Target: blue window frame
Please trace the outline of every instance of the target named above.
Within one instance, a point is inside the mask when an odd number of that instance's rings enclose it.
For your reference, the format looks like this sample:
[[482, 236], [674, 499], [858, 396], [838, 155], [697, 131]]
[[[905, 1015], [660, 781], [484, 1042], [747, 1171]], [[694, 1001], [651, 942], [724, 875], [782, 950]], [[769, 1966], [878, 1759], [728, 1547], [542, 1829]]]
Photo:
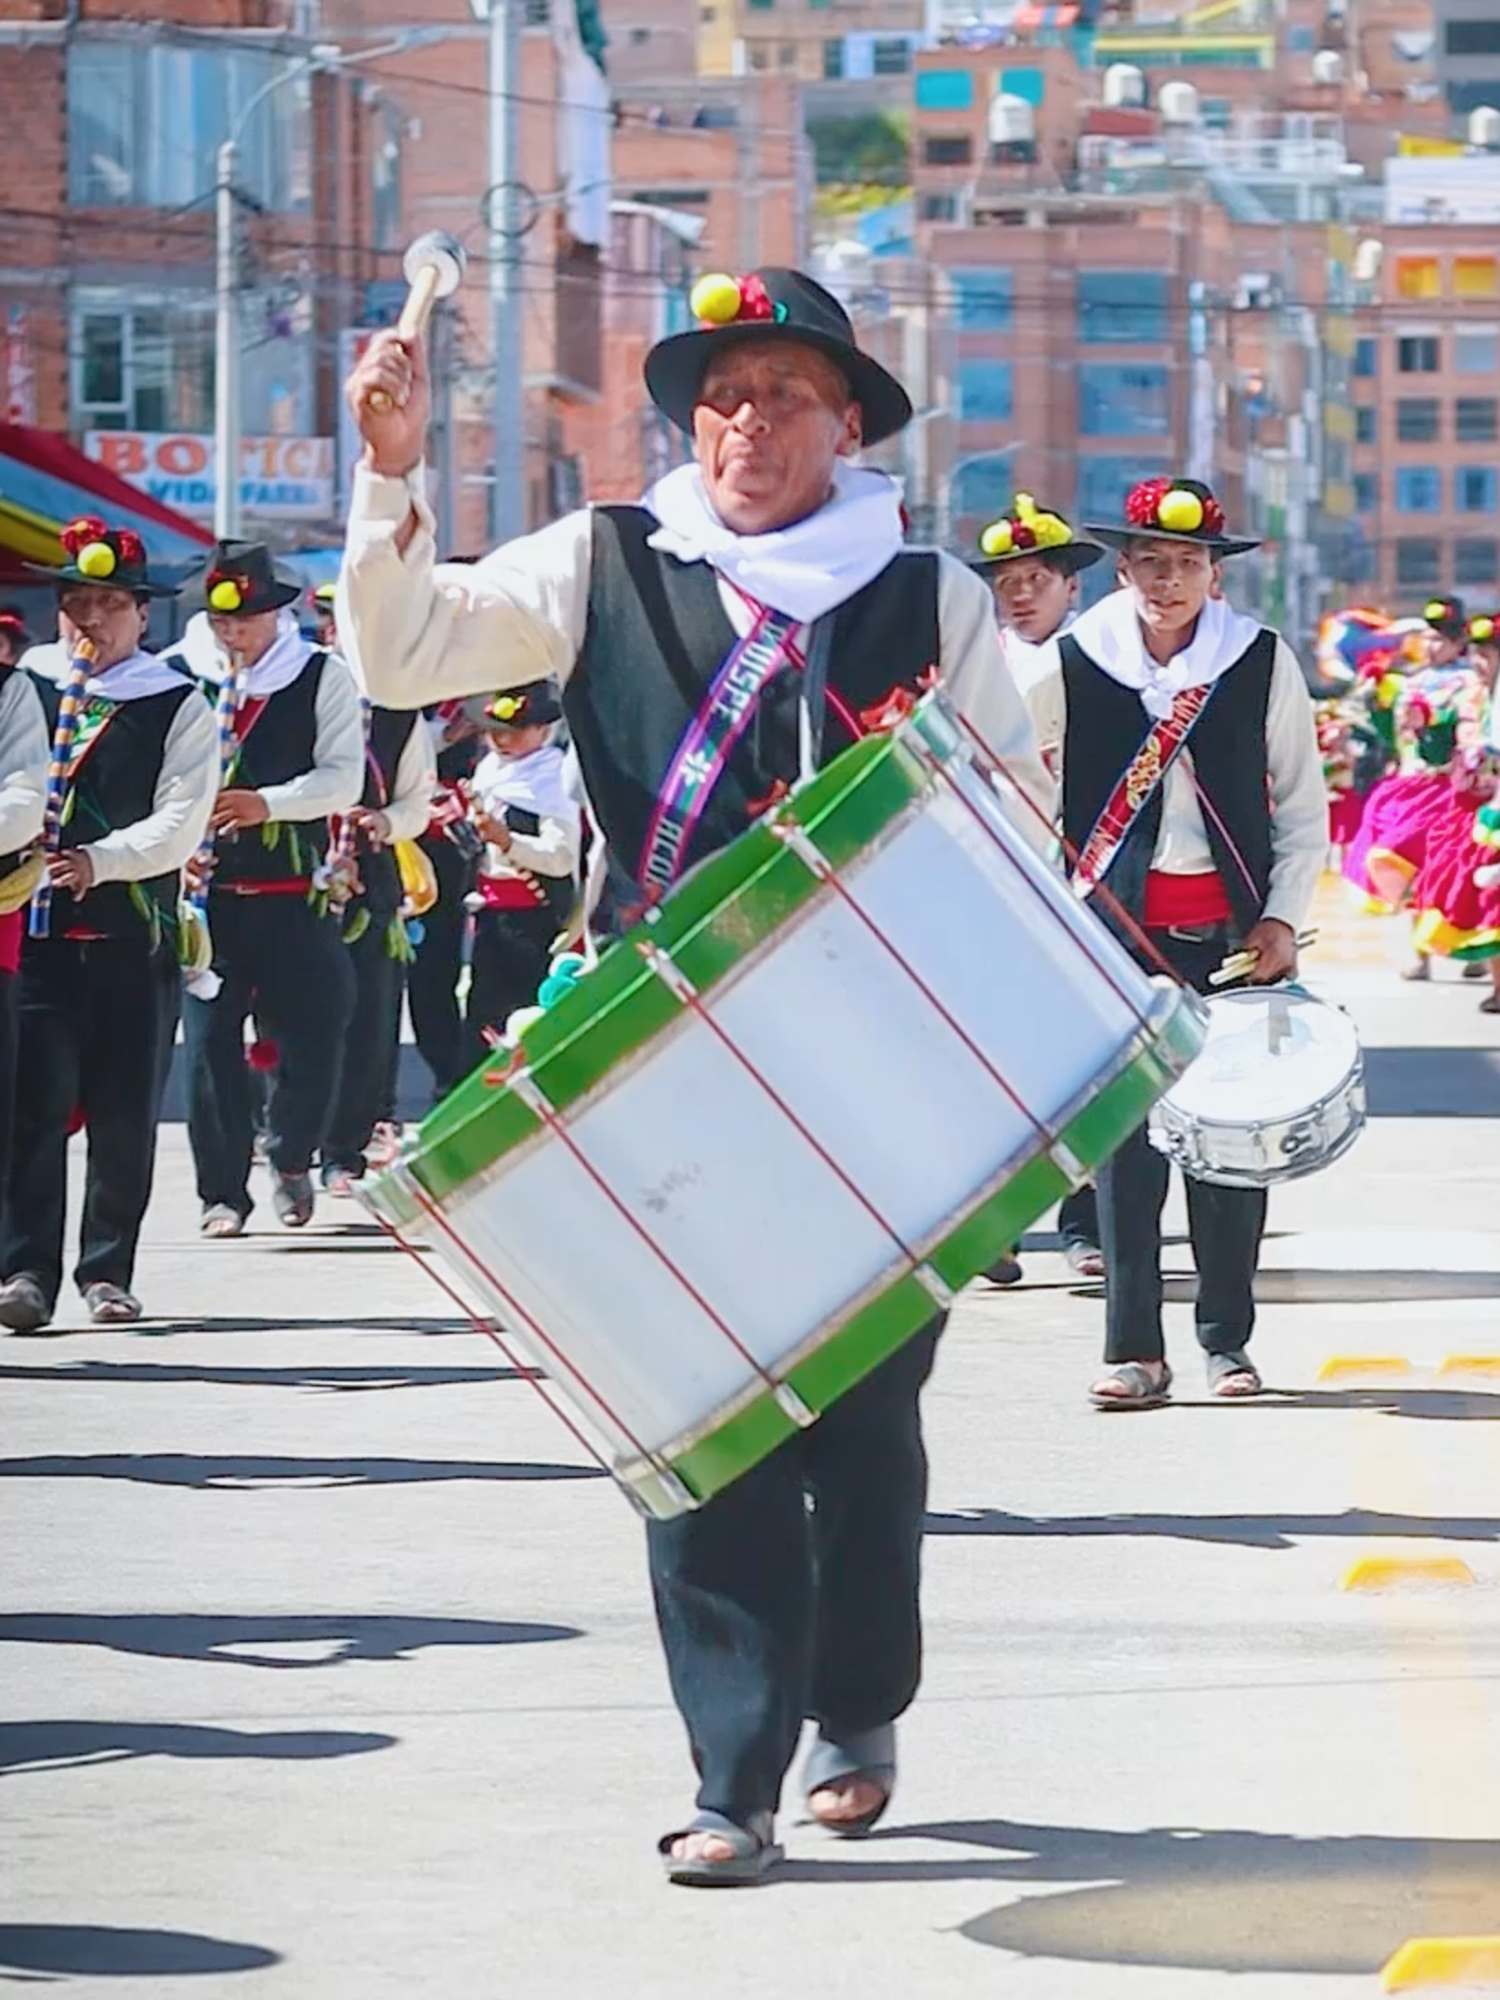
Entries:
[[1428, 467], [1399, 467], [1395, 475], [1395, 506], [1404, 513], [1437, 514], [1443, 511], [1443, 478], [1439, 469]]
[[958, 362], [959, 413], [962, 420], [974, 422], [1008, 422], [1014, 411], [1013, 370], [1009, 362], [986, 357], [964, 357]]
[[1374, 513], [1378, 508], [1378, 477], [1371, 473], [1356, 473], [1353, 477], [1354, 507], [1357, 514]]
[[1127, 270], [1118, 271], [1094, 270], [1077, 273], [1078, 339], [1085, 343], [1153, 343], [1166, 341], [1168, 334], [1168, 280], [1165, 273]]
[[954, 268], [949, 273], [954, 295], [954, 320], [958, 331], [1009, 331], [1013, 322], [1014, 292], [1013, 274], [1009, 271], [979, 268]]
[[954, 469], [950, 491], [950, 510], [958, 517], [980, 516], [986, 521], [992, 520], [1012, 503], [1016, 479], [1010, 452], [994, 452], [961, 463]]
[[1500, 510], [1500, 474], [1494, 466], [1462, 466], [1455, 471], [1455, 506], [1458, 511], [1493, 514]]
[[918, 72], [915, 78], [915, 105], [918, 110], [944, 111], [967, 111], [973, 106], [973, 75], [967, 68], [930, 68]]
[[1379, 344], [1378, 337], [1362, 336], [1356, 339], [1353, 361], [1353, 374], [1358, 377], [1373, 378], [1378, 372]]
[[1170, 469], [1165, 463], [1148, 461], [1137, 454], [1080, 455], [1077, 461], [1076, 519], [1108, 522], [1122, 520], [1126, 496], [1137, 481], [1166, 474]]
[[1079, 433], [1086, 437], [1169, 436], [1171, 427], [1169, 370], [1164, 366], [1137, 364], [1085, 363], [1078, 368]]

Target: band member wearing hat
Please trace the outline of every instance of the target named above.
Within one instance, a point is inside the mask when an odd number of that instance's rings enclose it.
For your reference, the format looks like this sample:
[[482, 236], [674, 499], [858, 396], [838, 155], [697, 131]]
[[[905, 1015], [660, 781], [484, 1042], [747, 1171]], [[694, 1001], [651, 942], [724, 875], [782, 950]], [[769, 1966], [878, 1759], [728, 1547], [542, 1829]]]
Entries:
[[450, 700], [426, 710], [437, 753], [437, 783], [430, 819], [419, 844], [433, 867], [439, 898], [425, 918], [407, 981], [408, 1006], [417, 1050], [431, 1074], [434, 1102], [447, 1094], [464, 1074], [465, 1018], [458, 994], [472, 918], [466, 900], [475, 886], [477, 862], [484, 844], [469, 819], [466, 787], [485, 748], [481, 726], [470, 711], [480, 705]]
[[32, 677], [15, 664], [32, 640], [18, 611], [0, 606], [0, 1192], [4, 1188], [10, 1165], [18, 1036], [19, 968], [27, 900], [41, 873], [41, 860], [28, 852], [42, 831], [50, 754], [50, 733], [46, 714]]
[[[1103, 559], [1104, 547], [1077, 534], [1062, 513], [1038, 507], [1030, 493], [1018, 492], [1006, 512], [983, 528], [979, 537], [979, 555], [972, 565], [989, 583], [996, 601], [1006, 662], [1031, 711], [1043, 758], [1054, 773], [1060, 768], [1061, 744], [1040, 734], [1055, 716], [1057, 705], [1050, 692], [1058, 674], [1057, 637], [1073, 622], [1077, 607], [1079, 574]], [[1057, 1221], [1066, 1260], [1078, 1275], [1095, 1280], [1104, 1274], [1095, 1191], [1090, 1182], [1073, 1191], [1061, 1204]], [[992, 1265], [986, 1275], [997, 1285], [1016, 1284], [1024, 1272], [1013, 1254]]]
[[2, 605], [0, 609], [0, 670], [14, 668], [33, 643], [32, 636], [19, 609], [13, 605]]
[[[895, 435], [912, 415], [904, 389], [858, 346], [843, 307], [800, 272], [769, 269], [701, 280], [691, 301], [700, 325], [658, 343], [646, 359], [646, 385], [661, 411], [691, 437], [695, 463], [666, 474], [639, 506], [584, 509], [467, 567], [436, 566], [422, 464], [431, 399], [424, 351], [392, 332], [378, 334], [352, 374], [348, 396], [367, 445], [356, 483], [340, 593], [340, 628], [374, 699], [411, 705], [553, 677], [621, 898], [641, 906], [694, 861], [733, 840], [807, 761], [828, 759], [901, 691], [916, 692], [934, 669], [1040, 812], [1016, 808], [1040, 839], [1052, 796], [1024, 707], [1004, 666], [987, 589], [956, 557], [903, 548], [898, 489], [883, 475], [847, 463], [862, 445]], [[839, 1833], [865, 1832], [883, 1812], [895, 1779], [895, 1720], [914, 1696], [919, 1670], [918, 1572], [927, 1474], [918, 1407], [941, 1315], [812, 1426], [691, 1515], [647, 1528], [655, 1600], [672, 1686], [699, 1773], [698, 1817], [660, 1842], [670, 1879], [687, 1883], [755, 1881], [779, 1858], [773, 1819], [804, 1717], [818, 1732], [803, 1784], [813, 1816]]]
[[412, 952], [402, 908], [404, 894], [394, 844], [414, 840], [426, 829], [436, 778], [429, 728], [419, 712], [373, 708], [368, 711], [364, 788], [360, 804], [343, 817], [339, 830], [339, 847], [357, 868], [357, 889], [342, 912], [342, 938], [355, 981], [355, 1001], [342, 1051], [338, 1087], [321, 1152], [323, 1186], [343, 1194], [366, 1171], [365, 1153], [378, 1123], [390, 1114], [392, 1075], [399, 1035], [403, 972]]
[[88, 1151], [77, 1284], [96, 1323], [133, 1322], [142, 1312], [131, 1290], [138, 1239], [152, 1184], [158, 1110], [176, 1011], [179, 872], [202, 836], [216, 783], [217, 753], [212, 711], [192, 683], [142, 647], [151, 597], [173, 594], [149, 578], [144, 547], [135, 534], [88, 516], [64, 530], [65, 564], [55, 572], [61, 641], [74, 666], [63, 684], [37, 680], [53, 737], [44, 834], [45, 876], [32, 907], [22, 954], [14, 1148], [0, 1227], [0, 1324], [32, 1332], [51, 1321], [62, 1279], [69, 1132], [78, 1113], [87, 1127]]
[[313, 617], [315, 644], [328, 651], [337, 650], [338, 643], [335, 602], [336, 584], [324, 583], [315, 587], [308, 595]]
[[291, 608], [299, 589], [278, 577], [266, 546], [238, 541], [217, 543], [204, 582], [208, 620], [226, 664], [216, 690], [225, 773], [210, 818], [212, 849], [195, 863], [194, 880], [208, 879], [207, 912], [217, 990], [212, 999], [190, 989], [184, 1004], [184, 1040], [189, 1072], [189, 1127], [205, 1237], [237, 1237], [253, 1207], [249, 1186], [255, 1132], [244, 1050], [244, 1024], [250, 1013], [277, 1056], [267, 1107], [274, 1212], [286, 1227], [304, 1227], [314, 1211], [311, 1165], [325, 1135], [337, 1085], [343, 1039], [354, 1003], [354, 976], [341, 940], [327, 867], [328, 818], [358, 804], [364, 778], [364, 730], [358, 693], [342, 659], [304, 641]]
[[489, 1034], [501, 1031], [511, 1011], [532, 1004], [548, 970], [552, 946], [565, 924], [574, 899], [580, 840], [580, 814], [564, 787], [565, 755], [552, 738], [563, 711], [552, 683], [542, 682], [487, 697], [470, 708], [482, 720], [489, 750], [476, 767], [470, 787], [470, 817], [485, 843], [473, 898], [476, 905], [471, 984], [466, 1011], [466, 1070], [483, 1060]]
[[[1075, 854], [1074, 886], [1151, 970], [1164, 961], [1199, 991], [1231, 949], [1252, 950], [1256, 984], [1285, 979], [1297, 971], [1297, 940], [1328, 851], [1326, 800], [1310, 695], [1293, 652], [1275, 633], [1234, 612], [1220, 592], [1221, 562], [1256, 545], [1226, 535], [1222, 510], [1209, 488], [1194, 480], [1155, 478], [1136, 484], [1127, 497], [1124, 520], [1087, 531], [1118, 550], [1119, 590], [1090, 608], [1060, 640], [1054, 729], [1063, 743], [1063, 831]], [[1106, 1374], [1092, 1386], [1095, 1406], [1111, 1411], [1153, 1406], [1167, 1398], [1171, 1379], [1162, 1341], [1161, 1219], [1170, 1166], [1140, 1129], [1100, 1171], [1098, 1186], [1107, 1286]], [[1262, 1383], [1246, 1351], [1255, 1320], [1252, 1287], [1265, 1219], [1266, 1193], [1186, 1180], [1190, 1235], [1199, 1278], [1196, 1325], [1212, 1395], [1254, 1396]]]

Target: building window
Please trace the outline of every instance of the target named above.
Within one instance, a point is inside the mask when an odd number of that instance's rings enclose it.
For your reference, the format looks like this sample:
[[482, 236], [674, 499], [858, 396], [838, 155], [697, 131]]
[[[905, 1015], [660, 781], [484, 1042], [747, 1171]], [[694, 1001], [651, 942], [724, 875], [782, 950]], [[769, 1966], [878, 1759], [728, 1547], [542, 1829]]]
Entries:
[[1461, 512], [1495, 513], [1500, 510], [1500, 478], [1494, 466], [1464, 466], [1455, 471], [1455, 507]]
[[1453, 289], [1456, 297], [1464, 299], [1493, 299], [1500, 294], [1500, 269], [1494, 256], [1456, 256], [1453, 260]]
[[949, 167], [969, 165], [972, 159], [972, 142], [968, 136], [930, 136], [925, 139], [923, 147], [923, 160], [925, 165], [935, 167]]
[[950, 192], [940, 193], [923, 193], [918, 198], [918, 218], [923, 221], [940, 222], [956, 221], [958, 205], [956, 195]]
[[1455, 436], [1459, 443], [1491, 442], [1497, 438], [1497, 399], [1489, 397], [1459, 397], [1455, 404]]
[[750, 48], [748, 54], [748, 60], [751, 71], [758, 73], [765, 72], [769, 66], [769, 53], [765, 45], [755, 45]]
[[[79, 430], [130, 430], [151, 433], [205, 434], [214, 428], [215, 303], [211, 294], [145, 294], [79, 288], [73, 296], [73, 425]], [[313, 344], [306, 314], [285, 315], [270, 296], [242, 294], [242, 426], [246, 436], [311, 434], [313, 427]]]
[[912, 50], [910, 42], [904, 39], [884, 38], [873, 41], [871, 56], [873, 75], [902, 75], [909, 73], [912, 67]]
[[1043, 104], [1045, 96], [1045, 71], [1038, 66], [1007, 67], [1000, 72], [997, 89], [999, 93], [1020, 99], [1036, 108]]
[[747, 0], [748, 7], [754, 11], [770, 11], [774, 6], [776, 0]]
[[797, 49], [795, 43], [784, 43], [779, 46], [778, 53], [778, 59], [779, 67], [785, 70], [795, 69], [797, 61]]
[[1135, 482], [1165, 473], [1169, 468], [1163, 464], [1149, 461], [1138, 454], [1093, 456], [1081, 454], [1077, 460], [1078, 476], [1075, 519], [1108, 521], [1122, 519], [1127, 495]]
[[1417, 587], [1439, 584], [1441, 580], [1440, 544], [1435, 540], [1402, 538], [1396, 542], [1397, 583], [1404, 586]]
[[1170, 399], [1168, 370], [1163, 366], [1088, 363], [1078, 368], [1078, 428], [1082, 437], [1166, 436], [1170, 435]]
[[1164, 272], [1087, 270], [1077, 273], [1078, 340], [1087, 343], [1160, 343], [1167, 339], [1168, 305], [1168, 281]]
[[[1444, 23], [1444, 47], [1446, 55], [1456, 57], [1500, 54], [1500, 16], [1481, 19], [1449, 20]], [[1493, 89], [1493, 84], [1485, 87]]]
[[1397, 438], [1403, 442], [1432, 442], [1438, 438], [1440, 429], [1440, 405], [1437, 398], [1403, 398], [1397, 402]]
[[1310, 25], [1291, 25], [1286, 29], [1285, 44], [1288, 54], [1312, 54], [1315, 48], [1315, 29]]
[[950, 510], [959, 517], [977, 516], [992, 520], [1011, 504], [1014, 496], [1014, 473], [1010, 455], [1003, 452], [995, 452], [961, 462], [954, 470], [950, 490]]
[[842, 38], [824, 40], [822, 47], [822, 73], [825, 79], [842, 79], [845, 72], [845, 46]]
[[1367, 514], [1378, 510], [1378, 478], [1372, 473], [1356, 473], [1353, 477], [1354, 506], [1356, 513]]
[[954, 268], [948, 273], [954, 296], [954, 322], [960, 332], [1005, 332], [1011, 328], [1013, 319], [1013, 277], [1009, 271], [972, 268]]
[[959, 413], [962, 420], [973, 422], [1009, 422], [1013, 415], [1013, 371], [1010, 363], [986, 357], [963, 357], [958, 362]]
[[1356, 340], [1353, 361], [1353, 373], [1356, 377], [1373, 378], [1377, 375], [1379, 344], [1374, 336], [1361, 336]]
[[914, 92], [916, 109], [930, 111], [968, 111], [973, 106], [973, 75], [968, 69], [946, 67], [923, 69], [916, 74]]
[[1398, 257], [1396, 264], [1396, 288], [1399, 296], [1406, 299], [1431, 299], [1441, 296], [1441, 266], [1437, 257]]
[[1395, 476], [1395, 503], [1397, 510], [1404, 513], [1434, 514], [1442, 512], [1443, 479], [1439, 469], [1426, 467], [1398, 467]]
[[1454, 581], [1459, 585], [1492, 584], [1500, 575], [1500, 543], [1493, 539], [1458, 540], [1454, 546]]
[[1439, 336], [1424, 334], [1397, 337], [1398, 370], [1402, 373], [1437, 373], [1439, 368]]
[[1355, 440], [1357, 444], [1366, 445], [1374, 444], [1377, 439], [1378, 415], [1376, 407], [1372, 405], [1358, 405], [1355, 410]]
[[[283, 57], [255, 50], [182, 47], [168, 42], [74, 41], [67, 62], [68, 183], [71, 204], [81, 207], [185, 207], [199, 202], [214, 185], [216, 148], [247, 110], [250, 114], [239, 137], [238, 186], [262, 207], [283, 213], [309, 207], [311, 189], [310, 89], [307, 74], [293, 75]], [[285, 78], [253, 105], [262, 89]]]
[[1494, 327], [1459, 327], [1454, 330], [1453, 367], [1456, 374], [1494, 376], [1500, 369], [1500, 333]]

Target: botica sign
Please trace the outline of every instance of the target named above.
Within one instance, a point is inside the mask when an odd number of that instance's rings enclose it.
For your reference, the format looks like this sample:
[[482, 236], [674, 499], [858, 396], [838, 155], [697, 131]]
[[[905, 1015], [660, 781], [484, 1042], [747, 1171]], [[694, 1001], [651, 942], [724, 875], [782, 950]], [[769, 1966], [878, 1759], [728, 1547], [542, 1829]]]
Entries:
[[[213, 437], [196, 434], [163, 434], [111, 430], [87, 432], [84, 441], [85, 454], [143, 490], [157, 501], [191, 518], [211, 520], [215, 511], [216, 489]], [[242, 439], [240, 505], [244, 516], [266, 519], [328, 521], [334, 514], [334, 447], [330, 438], [269, 437]]]

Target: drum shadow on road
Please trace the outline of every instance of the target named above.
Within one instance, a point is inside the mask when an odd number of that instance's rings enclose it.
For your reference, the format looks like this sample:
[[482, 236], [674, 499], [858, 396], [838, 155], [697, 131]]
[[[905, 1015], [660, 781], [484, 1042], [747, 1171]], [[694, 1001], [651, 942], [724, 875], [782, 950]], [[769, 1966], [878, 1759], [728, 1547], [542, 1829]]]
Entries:
[[355, 1756], [395, 1747], [399, 1739], [388, 1734], [339, 1730], [262, 1731], [190, 1724], [65, 1720], [36, 1720], [0, 1723], [0, 1772], [15, 1775], [129, 1762], [156, 1756], [190, 1760], [247, 1759], [301, 1762]]
[[281, 1962], [281, 1954], [261, 1946], [185, 1932], [86, 1925], [0, 1924], [0, 1976], [19, 1983], [32, 1974], [37, 1984], [68, 1976], [133, 1978], [225, 1974], [261, 1970]]
[[[849, 1883], [995, 1882], [1018, 1888], [1046, 1884], [1048, 1893], [1012, 1900], [959, 1926], [960, 1936], [1025, 1957], [1220, 1972], [1373, 1975], [1409, 1936], [1480, 1936], [1500, 1931], [1500, 1842], [1371, 1835], [1304, 1837], [1242, 1830], [1169, 1827], [1130, 1831], [1014, 1823], [996, 1819], [894, 1827], [863, 1844], [868, 1860], [791, 1862], [780, 1872], [786, 1879]], [[992, 1851], [949, 1859], [882, 1861], [879, 1846], [894, 1841], [930, 1840]]]
[[508, 1622], [484, 1619], [386, 1615], [118, 1614], [0, 1614], [0, 1643], [89, 1646], [129, 1655], [279, 1670], [303, 1671], [355, 1662], [398, 1662], [435, 1647], [511, 1645], [554, 1642], [582, 1636], [578, 1628], [553, 1624]]
[[1312, 1539], [1389, 1537], [1485, 1543], [1500, 1543], [1500, 1517], [1428, 1517], [1352, 1509], [1336, 1514], [1247, 1514], [1125, 1513], [1095, 1516], [1036, 1517], [983, 1508], [927, 1515], [926, 1530], [929, 1535], [1035, 1538], [1162, 1538], [1286, 1551]]
[[[1263, 1268], [1256, 1273], [1253, 1292], [1258, 1303], [1270, 1305], [1303, 1305], [1372, 1304], [1500, 1298], [1500, 1271], [1478, 1271]], [[1164, 1299], [1171, 1304], [1193, 1304], [1197, 1298], [1197, 1279], [1191, 1274], [1170, 1274], [1164, 1280]], [[1104, 1288], [1090, 1287], [1088, 1295], [1103, 1299]]]
[[608, 1478], [599, 1466], [538, 1462], [449, 1461], [421, 1459], [283, 1457], [262, 1455], [122, 1454], [52, 1455], [0, 1460], [0, 1478], [90, 1478], [227, 1492], [286, 1490], [301, 1486], [317, 1489], [463, 1481], [574, 1481]]
[[283, 1388], [333, 1392], [365, 1392], [412, 1388], [472, 1386], [540, 1378], [539, 1373], [507, 1367], [365, 1366], [356, 1365], [267, 1367], [156, 1362], [125, 1362], [65, 1358], [55, 1365], [0, 1364], [0, 1380], [55, 1383], [127, 1383], [156, 1386], [203, 1385]]

